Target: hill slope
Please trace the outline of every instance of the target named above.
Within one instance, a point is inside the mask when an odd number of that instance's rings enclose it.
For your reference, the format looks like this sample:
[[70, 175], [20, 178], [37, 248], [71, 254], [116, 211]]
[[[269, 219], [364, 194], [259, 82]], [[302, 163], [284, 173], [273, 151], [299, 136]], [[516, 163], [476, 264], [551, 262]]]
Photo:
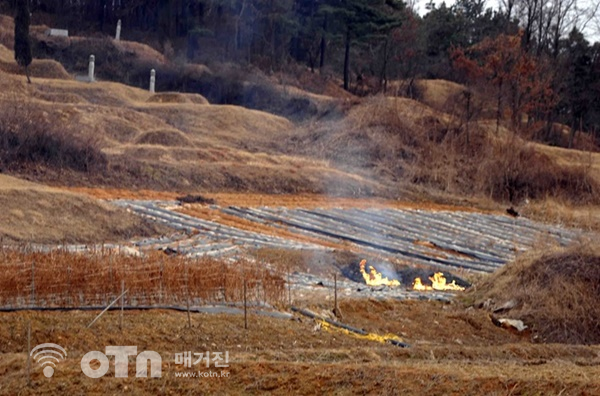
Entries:
[[[331, 179], [346, 178], [349, 186], [373, 185], [369, 181], [330, 167], [325, 163], [285, 154], [281, 147], [295, 127], [289, 120], [271, 114], [235, 106], [211, 106], [199, 95], [172, 93], [161, 93], [153, 95], [146, 91], [111, 82], [88, 84], [72, 80], [37, 78], [29, 87], [19, 75], [6, 73], [0, 70], [0, 86], [5, 88], [0, 96], [1, 114], [5, 127], [12, 125], [15, 133], [24, 133], [25, 125], [22, 120], [34, 120], [34, 125], [64, 141], [74, 137], [84, 146], [97, 151], [106, 159], [106, 164], [83, 176], [48, 165], [36, 169], [36, 178], [60, 184], [106, 185], [122, 187], [148, 187], [156, 189], [195, 190], [199, 189], [274, 192], [320, 192]], [[17, 165], [4, 163], [4, 167], [15, 174], [31, 175], [30, 164]]]
[[96, 243], [154, 234], [161, 228], [146, 223], [139, 218], [120, 209], [83, 195], [63, 191], [24, 181], [10, 176], [0, 174], [0, 240], [17, 242], [58, 243], [65, 242]]
[[[312, 94], [293, 87], [261, 86], [248, 77], [246, 94], [252, 94], [250, 100], [276, 112], [293, 103], [320, 109], [314, 114], [332, 114], [313, 118], [308, 122], [296, 122], [270, 113], [237, 106], [209, 104], [201, 95], [172, 92], [153, 93], [114, 82], [85, 83], [62, 77], [59, 64], [47, 61], [48, 76], [37, 77], [32, 85], [27, 85], [17, 69], [8, 66], [0, 73], [0, 104], [5, 133], [13, 137], [34, 135], [23, 141], [40, 143], [35, 147], [24, 147], [36, 155], [23, 155], [1, 165], [9, 172], [63, 185], [187, 191], [227, 191], [273, 193], [322, 193], [330, 195], [373, 195], [410, 198], [415, 192], [428, 195], [451, 194], [460, 197], [488, 197], [517, 204], [525, 199], [543, 199], [550, 197], [577, 203], [597, 203], [600, 184], [596, 175], [580, 164], [564, 163], [538, 145], [528, 143], [504, 127], [497, 136], [488, 120], [473, 120], [467, 126], [459, 113], [444, 112], [445, 104], [461, 90], [461, 86], [441, 81], [421, 82], [425, 103], [403, 98], [334, 98]], [[145, 59], [148, 51], [130, 45], [131, 56]], [[8, 63], [12, 52], [0, 45], [0, 58]], [[65, 154], [47, 158], [48, 154], [56, 151]], [[286, 98], [282, 103], [272, 102], [276, 97]], [[48, 142], [55, 146], [52, 151], [47, 149]], [[13, 148], [5, 147], [5, 152], [15, 152]], [[103, 40], [109, 47], [112, 40]]]

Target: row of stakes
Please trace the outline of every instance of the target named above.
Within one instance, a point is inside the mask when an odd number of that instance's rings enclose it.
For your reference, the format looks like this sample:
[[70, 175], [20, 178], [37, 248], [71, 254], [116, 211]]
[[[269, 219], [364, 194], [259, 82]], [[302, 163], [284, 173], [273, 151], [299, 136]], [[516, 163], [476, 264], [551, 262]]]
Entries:
[[[89, 61], [88, 72], [88, 77], [90, 83], [95, 81], [95, 55], [90, 55]], [[156, 73], [155, 69], [151, 69], [150, 74], [150, 79], [149, 90], [151, 93], [155, 93]], [[121, 29], [121, 20], [119, 19], [117, 23], [115, 38], [116, 41], [120, 41]]]

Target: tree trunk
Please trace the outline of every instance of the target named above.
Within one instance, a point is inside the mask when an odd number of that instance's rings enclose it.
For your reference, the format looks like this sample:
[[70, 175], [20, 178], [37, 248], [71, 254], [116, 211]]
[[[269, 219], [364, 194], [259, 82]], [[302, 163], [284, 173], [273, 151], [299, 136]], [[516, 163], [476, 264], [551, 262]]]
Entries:
[[497, 104], [496, 125], [496, 135], [498, 135], [499, 131], [500, 122], [502, 111], [501, 107], [502, 91], [502, 82], [500, 82], [498, 86], [497, 99]]
[[344, 88], [347, 92], [349, 89], [349, 74], [350, 52], [350, 43], [351, 39], [350, 28], [348, 27], [347, 29], [345, 41], [345, 46], [344, 65], [344, 69], [343, 73], [344, 77]]
[[379, 85], [381, 87], [379, 88], [383, 90], [383, 93], [386, 93], [387, 87], [387, 77], [388, 55], [388, 48], [389, 40], [387, 37], [386, 40], [384, 44], [383, 55], [382, 69], [381, 70]]
[[325, 63], [325, 55], [327, 43], [326, 42], [327, 19], [327, 16], [324, 17], [323, 26], [323, 31], [321, 39], [320, 48], [320, 57], [319, 68], [321, 69], [324, 67]]
[[575, 117], [572, 121], [570, 134], [569, 136], [568, 147], [569, 149], [573, 148], [573, 146], [575, 138], [577, 131], [576, 120]]
[[466, 99], [466, 143], [468, 147], [470, 144], [470, 133], [469, 126], [470, 128], [471, 110], [471, 103], [472, 95], [470, 91], [466, 91], [464, 92]]
[[25, 66], [25, 71], [28, 83], [31, 84], [31, 82], [29, 70], [28, 65]]
[[240, 25], [246, 5], [246, 1], [244, 0], [241, 7], [240, 11], [235, 20], [235, 28], [234, 41], [235, 39], [234, 48], [235, 48], [236, 52], [240, 50], [241, 46], [241, 29]]

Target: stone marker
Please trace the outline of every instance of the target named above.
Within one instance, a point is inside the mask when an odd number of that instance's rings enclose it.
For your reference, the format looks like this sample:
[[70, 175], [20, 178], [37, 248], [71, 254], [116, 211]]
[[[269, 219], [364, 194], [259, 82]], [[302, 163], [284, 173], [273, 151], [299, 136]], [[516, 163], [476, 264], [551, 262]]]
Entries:
[[150, 83], [149, 90], [151, 93], [155, 93], [155, 89], [156, 73], [155, 69], [151, 69], [150, 76]]
[[46, 36], [63, 37], [68, 37], [68, 30], [62, 29], [56, 29], [50, 28], [45, 31]]
[[89, 82], [93, 82], [95, 81], [94, 77], [95, 63], [95, 57], [94, 55], [90, 55], [89, 61], [88, 76]]
[[116, 31], [115, 40], [118, 41], [120, 40], [121, 30], [121, 20], [119, 19], [117, 23]]

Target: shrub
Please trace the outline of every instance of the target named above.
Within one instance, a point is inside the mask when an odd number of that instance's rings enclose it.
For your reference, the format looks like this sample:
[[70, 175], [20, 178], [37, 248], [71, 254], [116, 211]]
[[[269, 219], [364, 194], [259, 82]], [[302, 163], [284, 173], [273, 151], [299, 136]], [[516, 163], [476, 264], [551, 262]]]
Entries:
[[560, 166], [545, 154], [538, 152], [528, 144], [516, 141], [499, 143], [493, 148], [482, 162], [478, 176], [479, 188], [488, 195], [497, 200], [516, 202], [525, 198], [540, 199], [549, 197], [561, 198], [574, 203], [597, 203], [600, 192], [600, 186], [597, 181], [590, 176], [586, 169], [579, 167]]
[[304, 153], [320, 156], [344, 166], [375, 173], [386, 180], [397, 181], [401, 180], [424, 187], [455, 194], [491, 197], [496, 200], [517, 203], [524, 198], [539, 199], [553, 197], [576, 203], [596, 203], [600, 201], [600, 185], [584, 167], [573, 167], [559, 164], [533, 146], [504, 129], [500, 137], [482, 123], [470, 120], [468, 130], [465, 120], [459, 115], [440, 114], [412, 100], [375, 97], [365, 101], [351, 110], [348, 117], [340, 123], [329, 123], [307, 133], [303, 140], [294, 142]]
[[465, 298], [473, 300], [476, 306], [485, 306], [492, 310], [496, 310], [503, 306], [512, 306], [504, 316], [516, 319], [520, 319], [534, 331], [539, 341], [584, 344], [600, 344], [600, 286], [597, 281], [600, 277], [600, 253], [598, 249], [585, 246], [575, 246], [568, 249], [541, 253], [532, 253], [509, 264], [488, 278]]
[[3, 167], [16, 169], [22, 167], [41, 165], [56, 169], [67, 168], [82, 172], [100, 171], [105, 169], [107, 164], [106, 156], [102, 153], [96, 140], [82, 136], [63, 123], [52, 122], [43, 111], [30, 102], [23, 102], [17, 103], [14, 99], [11, 105], [3, 105], [0, 109], [0, 163]]

